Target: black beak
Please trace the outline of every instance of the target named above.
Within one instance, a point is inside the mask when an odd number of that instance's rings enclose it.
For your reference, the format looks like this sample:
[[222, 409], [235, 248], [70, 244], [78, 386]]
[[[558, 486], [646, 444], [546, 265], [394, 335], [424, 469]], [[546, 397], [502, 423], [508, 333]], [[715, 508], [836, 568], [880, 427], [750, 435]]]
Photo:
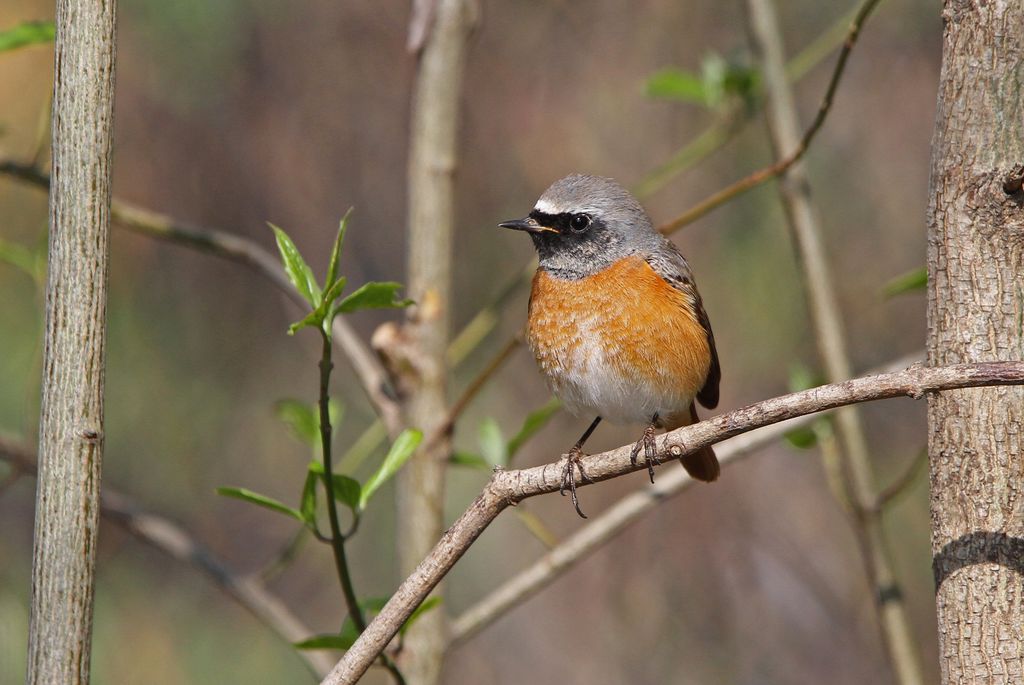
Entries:
[[553, 232], [558, 233], [557, 229], [552, 228], [540, 225], [533, 217], [526, 217], [526, 218], [507, 221], [498, 224], [499, 227], [507, 228], [515, 230], [519, 230], [531, 233]]

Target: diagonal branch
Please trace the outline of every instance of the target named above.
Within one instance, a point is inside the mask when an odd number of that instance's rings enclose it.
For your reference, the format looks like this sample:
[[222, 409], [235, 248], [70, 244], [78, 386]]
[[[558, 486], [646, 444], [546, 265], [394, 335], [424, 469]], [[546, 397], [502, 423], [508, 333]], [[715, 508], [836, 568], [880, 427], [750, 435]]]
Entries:
[[[101, 494], [101, 515], [124, 529], [142, 542], [155, 548], [183, 563], [193, 566], [289, 645], [308, 638], [314, 632], [294, 615], [283, 601], [268, 590], [257, 578], [235, 574], [207, 548], [199, 542], [184, 528], [167, 518], [144, 510], [129, 497], [105, 485]], [[25, 443], [0, 436], [0, 460], [9, 462], [18, 473], [36, 476], [36, 451]], [[333, 660], [325, 652], [302, 650], [297, 651], [313, 674], [321, 678], [330, 670]]]
[[[666, 475], [659, 477], [655, 484], [624, 497], [529, 566], [504, 583], [452, 621], [449, 649], [463, 644], [513, 608], [531, 597], [658, 505], [690, 488], [695, 482], [682, 470], [673, 470]], [[752, 434], [737, 437], [715, 451], [723, 466], [740, 461], [794, 429], [812, 424], [820, 418], [813, 413], [776, 424]], [[900, 370], [924, 358], [923, 350], [915, 354], [904, 356], [878, 369], [874, 373]], [[901, 489], [904, 478], [892, 487]]]
[[[659, 436], [656, 441], [656, 463], [668, 461], [745, 432], [793, 418], [859, 402], [903, 396], [919, 399], [928, 393], [956, 388], [1024, 384], [1024, 362], [1014, 361], [930, 367], [916, 365], [899, 372], [867, 376], [770, 399]], [[321, 685], [350, 685], [358, 680], [395, 635], [401, 626], [494, 519], [507, 507], [530, 497], [557, 491], [561, 488], [562, 466], [559, 461], [528, 469], [496, 472], [481, 493], [440, 539], [432, 551], [399, 587], [386, 605]], [[631, 445], [583, 458], [583, 465], [591, 483], [608, 480], [646, 468], [644, 463], [632, 464], [630, 459]]]
[[[294, 302], [304, 308], [308, 305], [289, 282], [276, 256], [255, 242], [223, 230], [193, 224], [116, 199], [111, 204], [111, 217], [115, 224], [134, 232], [174, 243], [185, 245], [216, 256], [246, 265], [267, 279]], [[333, 337], [348, 359], [370, 401], [392, 435], [397, 435], [403, 427], [398, 403], [394, 398], [389, 377], [382, 364], [342, 316], [333, 321]], [[5, 174], [45, 190], [49, 185], [49, 177], [35, 166], [8, 160], [0, 160], [0, 174]]]
[[[504, 583], [451, 622], [449, 650], [463, 644], [516, 606], [527, 600], [610, 540], [649, 511], [693, 486], [696, 482], [682, 469], [673, 469], [666, 474], [659, 476], [654, 484], [627, 495], [548, 552], [528, 567]], [[779, 423], [755, 433], [738, 437], [715, 451], [723, 467], [741, 460], [767, 445], [780, 439], [789, 431], [812, 423], [817, 417], [812, 414]]]

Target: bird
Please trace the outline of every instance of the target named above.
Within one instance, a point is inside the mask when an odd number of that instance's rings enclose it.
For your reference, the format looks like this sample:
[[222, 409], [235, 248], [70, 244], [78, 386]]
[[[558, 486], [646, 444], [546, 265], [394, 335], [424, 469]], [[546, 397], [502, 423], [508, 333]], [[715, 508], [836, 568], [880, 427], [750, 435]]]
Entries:
[[[655, 433], [658, 428], [669, 430], [699, 422], [695, 402], [713, 410], [718, 404], [721, 373], [713, 332], [690, 265], [675, 245], [656, 229], [638, 200], [614, 179], [574, 173], [551, 184], [525, 218], [501, 222], [498, 226], [528, 233], [540, 258], [532, 282], [526, 331], [527, 342], [551, 390], [572, 414], [583, 417], [597, 416], [567, 454], [563, 469], [561, 494], [569, 490], [577, 515], [587, 518], [579, 506], [574, 468], [579, 470], [581, 481], [589, 481], [581, 462], [583, 446], [601, 421], [647, 426], [631, 450], [632, 464], [643, 450], [649, 476], [654, 483]], [[680, 459], [691, 477], [708, 483], [718, 478], [721, 466], [709, 445]]]

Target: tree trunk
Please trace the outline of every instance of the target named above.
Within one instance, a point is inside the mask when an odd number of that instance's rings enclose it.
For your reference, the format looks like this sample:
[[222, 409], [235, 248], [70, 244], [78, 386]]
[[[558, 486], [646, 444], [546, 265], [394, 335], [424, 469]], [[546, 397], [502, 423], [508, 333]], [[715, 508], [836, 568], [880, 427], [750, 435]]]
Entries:
[[104, 373], [106, 289], [110, 208], [110, 168], [114, 66], [115, 0], [58, 0], [56, 12], [55, 66], [48, 282], [46, 292], [46, 323], [36, 507], [27, 683], [44, 685], [88, 683], [89, 673], [94, 576], [99, 508], [100, 465], [104, 437], [102, 392]]
[[[410, 296], [418, 303], [413, 311], [410, 330], [415, 369], [413, 387], [408, 404], [408, 424], [431, 436], [446, 419], [448, 410], [446, 350], [449, 336], [454, 220], [454, 178], [457, 156], [458, 115], [465, 51], [471, 21], [468, 0], [438, 0], [420, 59], [413, 98], [409, 164], [408, 259]], [[411, 573], [431, 550], [443, 531], [444, 480], [450, 449], [448, 436], [424, 445], [398, 475], [398, 551], [402, 578]], [[400, 664], [409, 685], [432, 685], [439, 680], [446, 640], [443, 610], [426, 613], [407, 633]]]
[[[932, 365], [974, 361], [1022, 359], [1024, 353], [1024, 199], [1019, 180], [1024, 154], [1024, 7], [1021, 2], [970, 2], [947, 0], [943, 11], [944, 41], [930, 186], [928, 250], [929, 361]], [[936, 579], [940, 664], [943, 683], [1024, 683], [1024, 471], [1024, 388], [1004, 387], [945, 392], [928, 400], [933, 567]]]

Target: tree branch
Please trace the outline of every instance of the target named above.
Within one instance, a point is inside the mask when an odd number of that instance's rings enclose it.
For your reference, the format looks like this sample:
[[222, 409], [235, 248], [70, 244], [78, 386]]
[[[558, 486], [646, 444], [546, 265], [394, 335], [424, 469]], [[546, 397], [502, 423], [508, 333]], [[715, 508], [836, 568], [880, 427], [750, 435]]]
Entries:
[[661, 232], [669, 234], [693, 222], [736, 197], [783, 173], [804, 156], [814, 138], [822, 126], [831, 108], [833, 99], [850, 54], [858, 38], [864, 23], [876, 7], [880, 0], [865, 0], [858, 11], [851, 25], [833, 71], [830, 81], [814, 119], [803, 135], [795, 149], [786, 156], [772, 164], [754, 172], [725, 188], [714, 193], [674, 219], [658, 227]]
[[[452, 621], [449, 649], [463, 644], [517, 605], [527, 600], [656, 506], [689, 488], [695, 482], [682, 470], [673, 470], [659, 477], [655, 484], [626, 496], [600, 515], [592, 519], [573, 535], [560, 543], [526, 569], [504, 583]], [[723, 466], [740, 461], [765, 446], [779, 439], [791, 430], [811, 424], [821, 418], [813, 413], [778, 423], [750, 435], [738, 436], [715, 451]], [[876, 372], [889, 372], [905, 368], [923, 358], [924, 351], [894, 361]]]
[[[136, 233], [187, 246], [246, 266], [267, 279], [296, 304], [303, 308], [307, 308], [307, 303], [291, 284], [281, 267], [279, 258], [255, 242], [223, 230], [190, 223], [113, 198], [111, 208], [111, 217], [115, 224]], [[389, 377], [382, 364], [343, 317], [336, 317], [333, 323], [332, 336], [348, 359], [370, 401], [393, 437], [403, 428], [399, 404], [394, 397]], [[48, 187], [50, 178], [36, 167], [4, 159], [0, 164], [0, 172], [43, 189]]]
[[[101, 514], [112, 522], [122, 527], [140, 541], [163, 552], [172, 558], [194, 567], [205, 575], [219, 588], [289, 645], [308, 638], [314, 632], [292, 613], [285, 603], [272, 593], [257, 579], [234, 573], [186, 529], [167, 518], [144, 510], [128, 496], [105, 485], [100, 498]], [[9, 463], [17, 472], [35, 476], [37, 471], [35, 450], [24, 443], [0, 436], [0, 459]], [[323, 678], [333, 664], [333, 659], [324, 651], [296, 650], [314, 676]]]
[[[653, 508], [688, 489], [696, 482], [682, 469], [673, 469], [667, 473], [659, 476], [655, 483], [624, 497], [600, 515], [592, 519], [570, 537], [561, 542], [527, 568], [515, 575], [451, 622], [449, 650], [464, 643], [516, 606], [527, 600], [606, 543]], [[738, 437], [715, 451], [722, 467], [742, 460], [760, 448], [781, 438], [789, 431], [812, 423], [817, 417], [812, 414], [779, 423], [752, 434]]]
[[[880, 511], [876, 508], [877, 490], [864, 428], [857, 408], [852, 406], [837, 412], [835, 423], [842, 447], [839, 451], [842, 488], [854, 511], [851, 520], [860, 548], [866, 574], [875, 596], [887, 600], [875, 602], [876, 617], [891, 668], [901, 685], [922, 685], [923, 681], [919, 657], [888, 549]], [[840, 307], [821, 236], [820, 221], [810, 196], [810, 184], [802, 163], [795, 161], [781, 176], [778, 187], [796, 249], [818, 350], [829, 381], [841, 381], [852, 375]], [[772, 145], [777, 154], [784, 150], [802, 146], [795, 103], [785, 74], [784, 48], [774, 5], [770, 0], [747, 0], [747, 16], [754, 49], [761, 63], [766, 99], [765, 113]], [[831, 102], [833, 85], [826, 96], [826, 102]], [[860, 12], [862, 16], [874, 6], [869, 4]]]
[[[785, 420], [858, 402], [903, 396], [919, 399], [928, 393], [955, 388], [1024, 384], [1024, 362], [1015, 361], [928, 367], [916, 365], [899, 372], [869, 376], [769, 399], [659, 436], [656, 440], [656, 463], [668, 461], [745, 432]], [[560, 490], [562, 467], [559, 461], [527, 469], [496, 472], [473, 503], [444, 534], [430, 553], [399, 587], [386, 605], [324, 681], [322, 685], [350, 685], [358, 680], [415, 609], [503, 509], [527, 498]], [[644, 463], [632, 464], [630, 458], [631, 444], [610, 451], [583, 458], [583, 467], [593, 484], [647, 468]]]

